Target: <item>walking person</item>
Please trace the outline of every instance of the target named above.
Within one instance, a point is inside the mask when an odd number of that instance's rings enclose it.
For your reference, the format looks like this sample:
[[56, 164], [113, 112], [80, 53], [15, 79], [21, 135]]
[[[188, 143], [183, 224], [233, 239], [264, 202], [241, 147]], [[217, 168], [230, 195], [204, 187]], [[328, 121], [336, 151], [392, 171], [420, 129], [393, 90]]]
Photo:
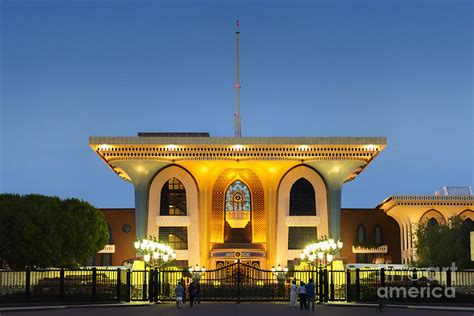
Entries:
[[305, 310], [308, 310], [307, 301], [307, 294], [305, 284], [302, 280], [300, 283], [300, 286], [298, 286], [297, 291], [299, 297], [300, 305], [301, 310], [303, 310], [303, 306]]
[[181, 280], [181, 285], [182, 285], [184, 289], [184, 293], [182, 303], [183, 305], [186, 304], [186, 300], [188, 296], [187, 289], [188, 289], [186, 284], [188, 283], [186, 281], [183, 277]]
[[200, 304], [201, 302], [201, 289], [199, 281], [199, 279], [196, 283], [195, 281], [196, 291], [196, 295], [195, 300], [196, 304]]
[[182, 287], [181, 282], [178, 282], [178, 284], [175, 288], [174, 290], [176, 298], [176, 304], [178, 309], [182, 308], [179, 306], [181, 305], [183, 301], [183, 297], [185, 294], [185, 290], [183, 286]]
[[310, 278], [308, 284], [306, 284], [307, 300], [308, 308], [312, 307], [311, 308], [313, 312], [315, 309], [315, 285], [312, 278]]
[[190, 306], [192, 309], [194, 302], [196, 296], [197, 288], [194, 282], [192, 281], [189, 286], [188, 289], [190, 304]]
[[296, 307], [297, 305], [297, 290], [296, 279], [293, 279], [293, 280], [290, 287], [290, 306]]

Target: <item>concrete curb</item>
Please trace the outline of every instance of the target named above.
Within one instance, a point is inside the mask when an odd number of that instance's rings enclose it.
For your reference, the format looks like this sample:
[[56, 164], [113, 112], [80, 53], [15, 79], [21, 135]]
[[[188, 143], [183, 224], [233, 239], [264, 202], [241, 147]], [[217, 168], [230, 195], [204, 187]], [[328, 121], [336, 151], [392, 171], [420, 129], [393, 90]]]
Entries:
[[[421, 305], [412, 305], [392, 304], [388, 304], [386, 308], [400, 308], [413, 309], [428, 310], [451, 311], [457, 311], [474, 312], [474, 307], [462, 306], [443, 306]], [[323, 305], [330, 307], [371, 307], [376, 308], [379, 304], [371, 303], [324, 303]]]
[[[0, 308], [0, 312], [30, 311], [43, 310], [68, 309], [79, 308], [89, 308], [112, 307], [127, 307], [150, 306], [155, 305], [155, 303], [100, 303], [98, 304], [86, 304], [64, 305], [35, 306], [8, 307]], [[474, 307], [450, 306], [441, 306], [419, 305], [409, 305], [389, 304], [386, 308], [402, 308], [411, 309], [428, 310], [449, 311], [453, 311], [474, 312]], [[379, 304], [369, 303], [346, 303], [343, 302], [339, 303], [329, 303], [317, 304], [320, 305], [330, 307], [369, 307], [376, 308]], [[208, 304], [212, 304], [212, 302], [208, 302]]]
[[60, 305], [38, 306], [32, 306], [10, 307], [0, 308], [0, 312], [7, 312], [24, 311], [47, 310], [61, 309], [82, 308], [86, 308], [109, 307], [126, 307], [147, 306], [151, 306], [156, 304], [154, 303], [109, 303], [111, 304], [103, 303], [102, 304], [87, 304], [65, 305]]

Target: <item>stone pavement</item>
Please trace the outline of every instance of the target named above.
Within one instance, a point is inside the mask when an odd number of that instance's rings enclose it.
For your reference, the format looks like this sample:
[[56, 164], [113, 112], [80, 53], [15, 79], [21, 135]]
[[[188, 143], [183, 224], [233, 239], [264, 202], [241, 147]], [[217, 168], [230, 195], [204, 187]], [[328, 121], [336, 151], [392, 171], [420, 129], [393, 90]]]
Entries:
[[326, 306], [316, 305], [316, 312], [306, 311], [302, 311], [298, 308], [291, 307], [286, 304], [278, 303], [244, 303], [240, 304], [232, 303], [207, 303], [196, 305], [192, 310], [188, 305], [184, 305], [181, 309], [177, 309], [175, 305], [169, 304], [142, 306], [130, 306], [130, 305], [99, 307], [81, 307], [67, 308], [59, 306], [53, 309], [37, 310], [0, 311], [0, 316], [72, 316], [80, 315], [115, 316], [142, 316], [155, 315], [174, 316], [179, 315], [208, 316], [250, 316], [254, 315], [265, 316], [302, 315], [353, 316], [360, 315], [362, 316], [381, 315], [425, 316], [470, 316], [474, 315], [473, 311], [426, 310], [417, 308], [395, 307], [389, 307], [387, 312], [380, 313], [372, 306]]

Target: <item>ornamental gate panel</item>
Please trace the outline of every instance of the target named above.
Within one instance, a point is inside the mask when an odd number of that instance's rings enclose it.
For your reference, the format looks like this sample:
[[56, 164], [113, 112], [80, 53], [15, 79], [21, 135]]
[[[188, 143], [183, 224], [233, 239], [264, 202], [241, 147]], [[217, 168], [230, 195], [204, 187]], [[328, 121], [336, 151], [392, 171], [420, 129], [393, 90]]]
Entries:
[[[346, 271], [331, 271], [319, 269], [305, 270], [289, 270], [287, 273], [263, 269], [245, 262], [238, 261], [212, 270], [208, 270], [197, 280], [199, 291], [199, 298], [203, 301], [230, 301], [239, 302], [262, 301], [285, 301], [289, 300], [292, 279], [297, 279], [297, 286], [301, 280], [307, 284], [311, 278], [315, 285], [315, 301], [346, 300]], [[192, 280], [190, 275], [179, 271], [159, 271], [156, 289], [152, 285], [149, 296], [150, 300], [154, 297], [159, 300], [174, 300], [174, 288], [179, 280], [187, 286]]]
[[211, 301], [234, 301], [238, 302], [251, 301], [277, 301], [288, 300], [290, 287], [286, 277], [283, 273], [279, 274], [270, 270], [265, 270], [239, 261], [217, 269], [206, 271], [199, 280], [202, 300]]

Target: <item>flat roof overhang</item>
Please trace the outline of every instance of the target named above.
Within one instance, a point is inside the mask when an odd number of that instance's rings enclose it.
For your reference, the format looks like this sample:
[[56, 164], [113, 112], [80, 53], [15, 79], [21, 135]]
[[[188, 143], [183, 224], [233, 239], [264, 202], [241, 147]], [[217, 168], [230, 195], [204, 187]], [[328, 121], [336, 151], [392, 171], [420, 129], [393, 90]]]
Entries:
[[353, 180], [385, 147], [388, 140], [384, 137], [242, 137], [238, 138], [234, 137], [89, 137], [89, 145], [114, 172], [127, 181], [132, 181], [128, 171], [130, 163], [134, 161], [141, 162], [146, 161], [164, 164], [178, 163], [182, 161], [219, 161], [273, 161], [277, 163], [283, 161], [292, 161], [300, 163], [307, 163], [319, 161], [337, 161], [341, 164], [347, 164], [351, 161], [357, 161], [360, 165], [347, 176], [346, 182]]
[[181, 145], [373, 145], [386, 146], [387, 142], [386, 137], [89, 137], [89, 145], [115, 144], [118, 145], [151, 145], [149, 144], [164, 145], [172, 144]]

